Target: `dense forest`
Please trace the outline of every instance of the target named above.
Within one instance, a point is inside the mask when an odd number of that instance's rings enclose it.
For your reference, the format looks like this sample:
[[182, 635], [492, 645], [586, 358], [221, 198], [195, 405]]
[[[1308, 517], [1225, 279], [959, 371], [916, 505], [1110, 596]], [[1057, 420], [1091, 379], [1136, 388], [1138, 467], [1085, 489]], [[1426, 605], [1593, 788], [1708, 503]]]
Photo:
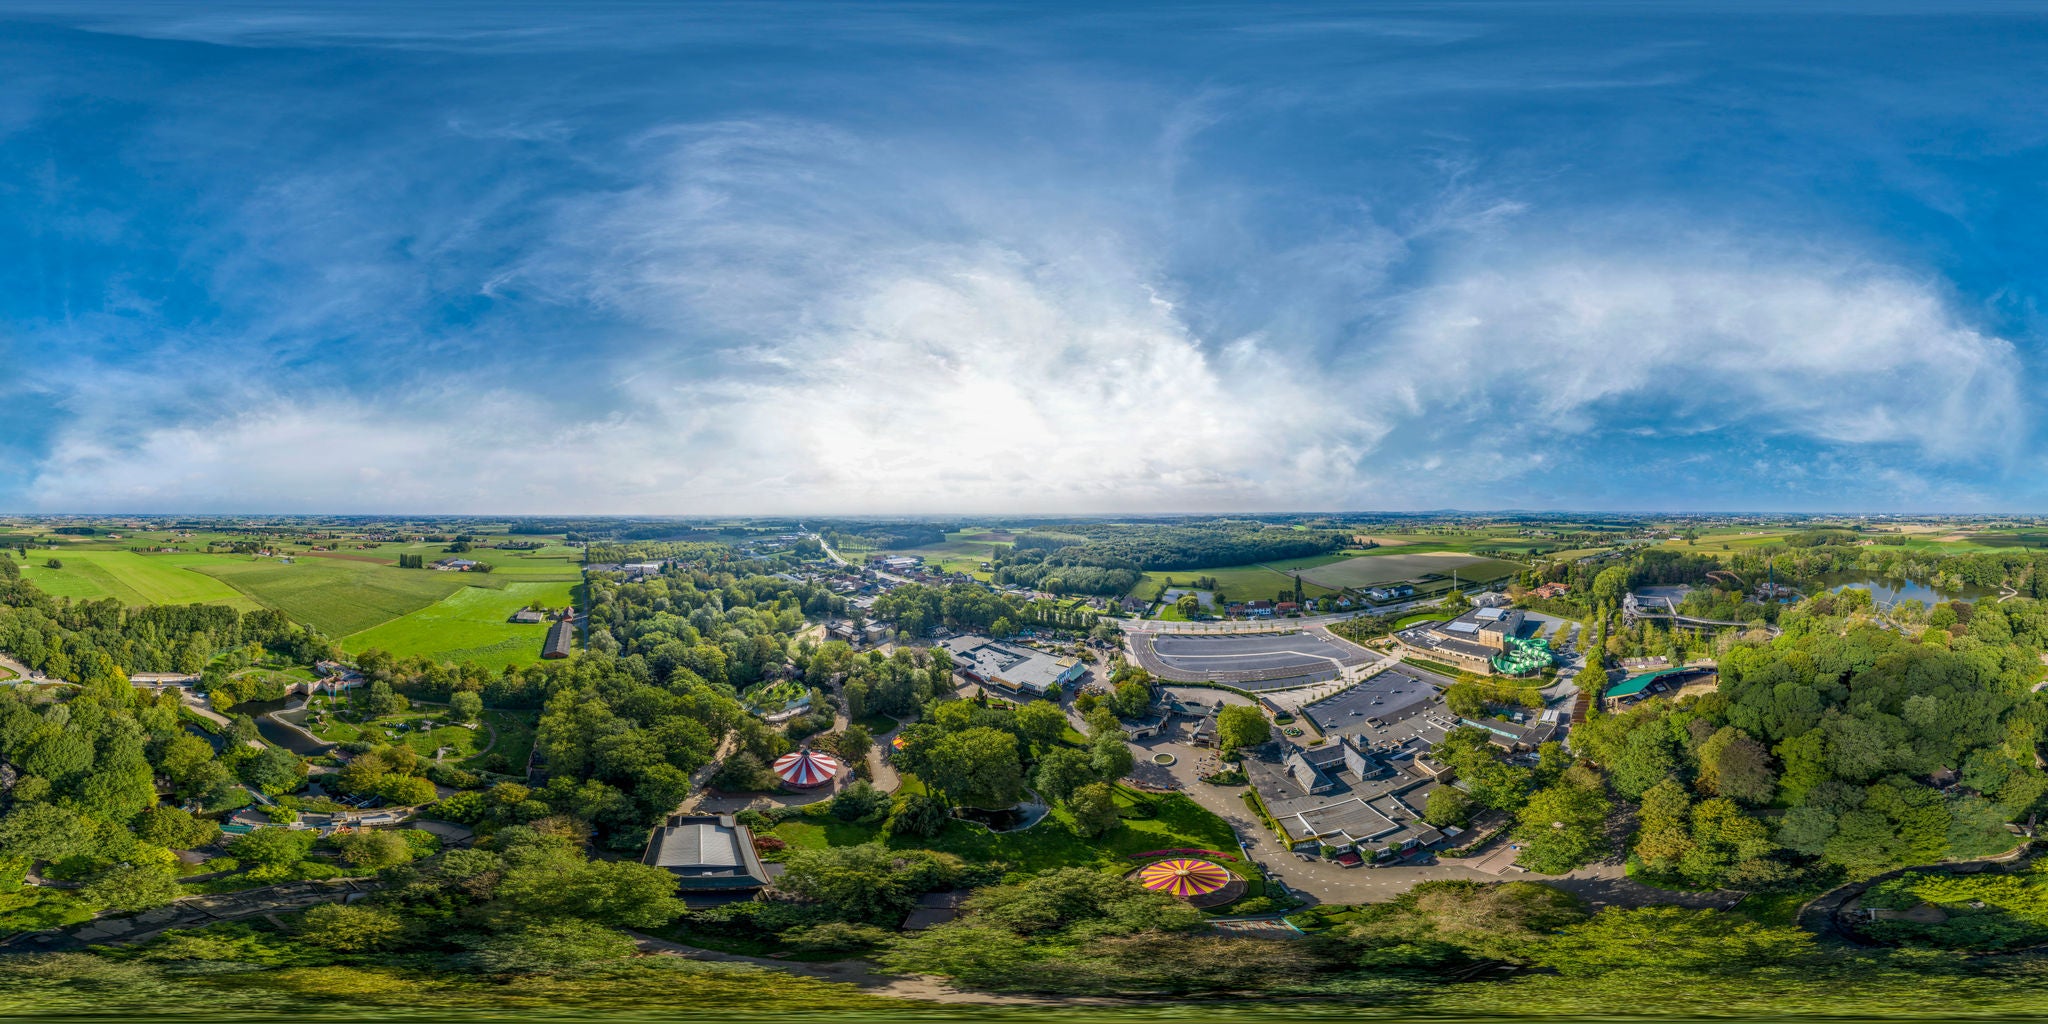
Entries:
[[[1738, 646], [1721, 657], [1719, 691], [1680, 702], [1652, 701], [1622, 714], [1596, 717], [1575, 732], [1575, 745], [1603, 766], [1614, 792], [1641, 807], [1633, 852], [1650, 872], [1697, 886], [1768, 887], [1823, 876], [1861, 877], [1897, 867], [2002, 853], [2018, 841], [2004, 823], [2025, 820], [2045, 807], [2048, 778], [2036, 765], [2036, 747], [2048, 722], [2048, 706], [2028, 689], [2040, 675], [2040, 634], [2015, 636], [2003, 612], [1985, 605], [1964, 635], [1929, 629], [1917, 643], [1894, 632], [1818, 614], [1798, 616], [1785, 636], [1764, 646]], [[2039, 606], [2023, 609], [2030, 620], [2039, 617]]]

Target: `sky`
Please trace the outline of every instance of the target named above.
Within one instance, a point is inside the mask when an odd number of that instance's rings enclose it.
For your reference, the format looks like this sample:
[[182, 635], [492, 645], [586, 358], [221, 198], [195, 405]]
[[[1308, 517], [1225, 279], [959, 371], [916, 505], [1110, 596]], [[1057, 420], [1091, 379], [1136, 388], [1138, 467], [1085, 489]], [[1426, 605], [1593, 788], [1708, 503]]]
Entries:
[[1972, 512], [2048, 509], [2044, 424], [2031, 399], [2048, 377], [2048, 105], [2041, 102], [2048, 5], [2025, 3], [908, 4], [508, 2], [212, 3], [0, 0], [0, 509], [15, 511], [667, 514], [1014, 514], [1439, 509]]

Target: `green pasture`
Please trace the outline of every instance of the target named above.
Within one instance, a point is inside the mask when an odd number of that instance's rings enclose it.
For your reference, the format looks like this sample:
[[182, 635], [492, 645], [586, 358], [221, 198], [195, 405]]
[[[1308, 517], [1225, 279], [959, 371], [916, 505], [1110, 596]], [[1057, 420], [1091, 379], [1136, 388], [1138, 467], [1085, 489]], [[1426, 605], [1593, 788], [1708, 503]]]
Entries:
[[1303, 572], [1304, 580], [1334, 589], [1360, 588], [1411, 580], [1430, 574], [1449, 576], [1455, 571], [1461, 580], [1477, 583], [1498, 579], [1515, 573], [1520, 567], [1512, 562], [1450, 552], [1424, 552], [1410, 553], [1397, 551], [1353, 558], [1312, 568]]
[[332, 636], [346, 637], [426, 607], [480, 580], [483, 586], [502, 585], [487, 575], [402, 569], [374, 562], [350, 559], [307, 557], [288, 564], [272, 559], [234, 561], [194, 566], [196, 570], [217, 579], [264, 606], [277, 609], [289, 617]]
[[515, 611], [536, 602], [551, 608], [571, 606], [578, 584], [566, 581], [539, 582], [522, 579], [495, 579], [502, 574], [480, 575], [403, 570], [410, 575], [431, 575], [474, 584], [489, 579], [492, 586], [466, 585], [434, 603], [344, 637], [340, 646], [352, 655], [374, 647], [399, 656], [424, 655], [446, 661], [471, 661], [494, 670], [538, 661], [547, 630], [547, 624], [514, 624], [508, 620]]
[[[82, 600], [112, 598], [127, 606], [217, 603], [252, 611], [262, 605], [200, 570], [209, 565], [228, 565], [250, 561], [246, 556], [230, 556], [195, 553], [146, 554], [123, 549], [68, 548], [55, 551], [31, 551], [22, 566], [23, 576], [51, 595]], [[61, 569], [47, 569], [46, 562], [54, 558], [62, 563]]]
[[[1178, 586], [1187, 586], [1198, 577], [1213, 577], [1227, 601], [1272, 600], [1282, 591], [1292, 593], [1293, 579], [1287, 574], [1261, 564], [1254, 564], [1208, 569], [1146, 572], [1131, 592], [1132, 596], [1150, 600], [1170, 579]], [[1303, 593], [1310, 598], [1335, 593], [1332, 589], [1317, 585], [1304, 572]]]

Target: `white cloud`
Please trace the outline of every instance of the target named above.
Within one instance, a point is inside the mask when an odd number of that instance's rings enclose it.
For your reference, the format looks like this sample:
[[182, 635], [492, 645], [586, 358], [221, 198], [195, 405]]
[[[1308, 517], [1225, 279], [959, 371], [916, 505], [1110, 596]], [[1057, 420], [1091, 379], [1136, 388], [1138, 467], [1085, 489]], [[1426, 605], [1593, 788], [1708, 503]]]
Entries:
[[[1903, 458], [1950, 464], [1997, 462], [2018, 456], [2013, 444], [2027, 435], [2029, 413], [2017, 387], [2022, 368], [2013, 344], [1970, 327], [1932, 286], [1891, 268], [1846, 260], [1776, 259], [1737, 247], [1716, 246], [1661, 254], [1550, 253], [1507, 268], [1475, 267], [1408, 297], [1391, 339], [1369, 355], [1415, 423], [1491, 424], [1548, 439], [1578, 436], [1591, 443], [1611, 425], [1650, 437], [1726, 433], [1735, 438], [1801, 438], [1827, 445], [1886, 448]], [[1474, 473], [1473, 480], [1511, 476], [1518, 470], [1510, 459]], [[1500, 439], [1463, 432], [1484, 447]]]
[[[1174, 270], [1191, 236], [1213, 241], [1242, 213], [1177, 198], [1171, 156], [1070, 172], [1050, 188], [1029, 156], [998, 168], [929, 140], [872, 140], [796, 122], [727, 122], [671, 128], [644, 137], [640, 187], [568, 200], [554, 208], [552, 239], [489, 280], [489, 290], [596, 312], [622, 329], [558, 377], [542, 359], [527, 384], [442, 382], [353, 393], [280, 376], [257, 392], [188, 404], [161, 426], [84, 413], [60, 434], [27, 493], [42, 508], [676, 513], [1177, 510], [1535, 505], [1525, 484], [1576, 445], [1647, 445], [1671, 436], [1787, 438], [1848, 451], [1898, 451], [1906, 477], [1870, 476], [1865, 494], [1937, 468], [2010, 456], [2000, 439], [2026, 437], [2014, 346], [1973, 329], [1935, 286], [1883, 265], [1785, 254], [1765, 242], [1675, 243], [1653, 253], [1546, 245], [1514, 200], [1457, 186], [1405, 236], [1359, 215], [1221, 258], [1254, 266], [1220, 294], [1199, 292]], [[1407, 261], [1417, 234], [1432, 234], [1436, 252], [1420, 285]], [[147, 400], [148, 382], [122, 381]]]

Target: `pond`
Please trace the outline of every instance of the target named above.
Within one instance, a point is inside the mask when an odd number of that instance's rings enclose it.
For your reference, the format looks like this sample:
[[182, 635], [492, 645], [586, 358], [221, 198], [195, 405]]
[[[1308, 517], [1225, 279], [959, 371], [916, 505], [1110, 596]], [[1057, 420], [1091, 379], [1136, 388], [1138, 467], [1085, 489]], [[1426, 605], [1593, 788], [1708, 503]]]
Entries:
[[1822, 585], [1831, 592], [1840, 592], [1847, 589], [1861, 589], [1869, 591], [1875, 603], [1882, 607], [1889, 607], [1903, 600], [1917, 600], [1928, 606], [1950, 600], [1972, 600], [1986, 596], [1991, 596], [1994, 592], [1979, 587], [1967, 586], [1953, 593], [1940, 592], [1923, 583], [1897, 578], [1884, 578], [1871, 573], [1832, 573], [1822, 578]]
[[1009, 808], [994, 810], [987, 810], [975, 808], [959, 808], [956, 812], [957, 817], [984, 825], [994, 832], [1004, 832], [1013, 830], [1028, 822], [1028, 817], [1017, 808]]
[[248, 714], [255, 723], [258, 731], [265, 741], [305, 757], [319, 756], [329, 751], [333, 745], [318, 741], [307, 734], [291, 728], [271, 718], [270, 712], [284, 712], [279, 716], [295, 723], [302, 723], [305, 716], [305, 700], [295, 696], [266, 701], [247, 701], [229, 708], [227, 714]]

